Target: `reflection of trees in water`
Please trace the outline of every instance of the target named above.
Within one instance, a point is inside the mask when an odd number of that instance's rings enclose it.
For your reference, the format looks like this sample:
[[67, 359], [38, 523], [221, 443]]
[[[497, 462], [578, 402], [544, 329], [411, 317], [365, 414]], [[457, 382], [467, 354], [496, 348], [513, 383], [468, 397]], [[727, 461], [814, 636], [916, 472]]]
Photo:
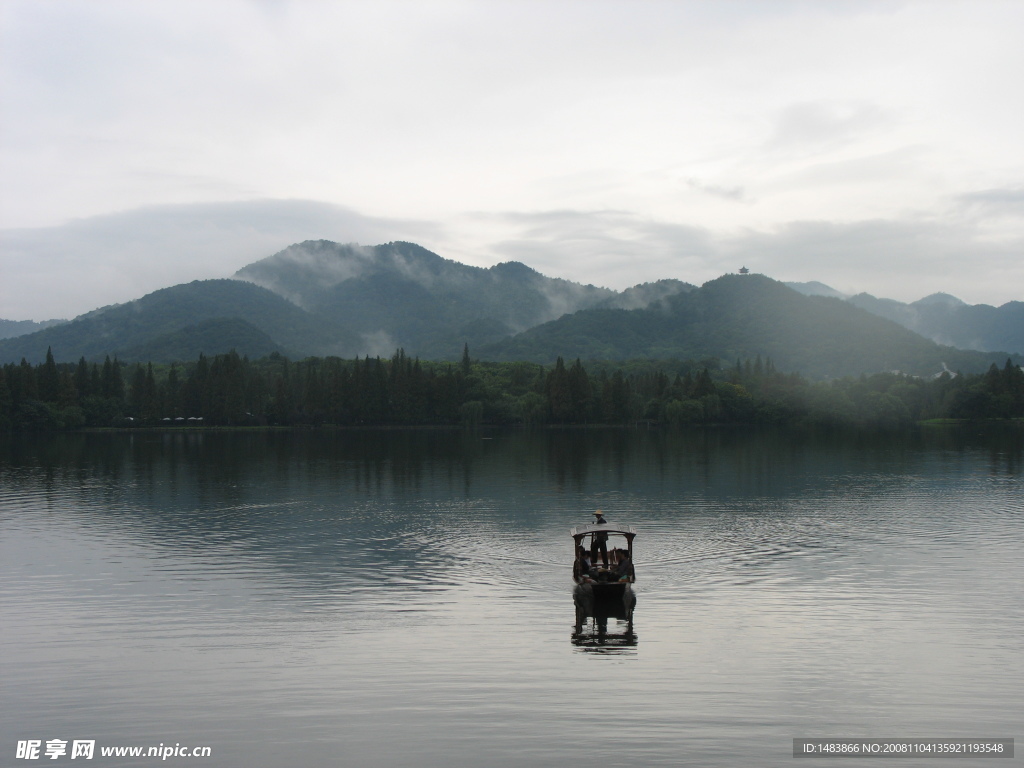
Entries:
[[[0, 484], [12, 491], [20, 485], [32, 493], [58, 491], [64, 507], [91, 516], [125, 534], [187, 557], [208, 547], [229, 544], [283, 573], [312, 575], [333, 583], [344, 570], [394, 574], [395, 583], [408, 576], [409, 561], [426, 559], [439, 573], [479, 542], [481, 518], [473, 509], [485, 509], [520, 532], [550, 528], [568, 498], [622, 493], [644, 506], [648, 524], [677, 525], [682, 501], [708, 499], [804, 499], [833, 495], [846, 479], [919, 475], [933, 482], [955, 482], [968, 465], [996, 476], [1020, 476], [1024, 433], [1019, 425], [962, 425], [896, 433], [798, 432], [773, 429], [715, 428], [676, 431], [618, 428], [578, 428], [527, 430], [364, 429], [288, 431], [189, 431], [7, 435], [0, 438]], [[970, 459], [963, 469], [945, 470], [950, 456]]]
[[575, 625], [571, 641], [574, 646], [584, 653], [615, 654], [635, 654], [638, 641], [633, 622], [636, 599], [635, 593], [629, 587], [621, 594], [597, 597], [592, 589], [577, 586], [574, 591]]
[[839, 470], [901, 472], [916, 465], [924, 451], [964, 452], [982, 450], [989, 454], [993, 472], [1019, 473], [1024, 453], [1024, 430], [1018, 425], [985, 424], [890, 432], [797, 431], [724, 427], [678, 431], [641, 428], [557, 428], [536, 430], [364, 429], [289, 431], [197, 431], [8, 435], [0, 440], [0, 472], [4, 466], [29, 466], [88, 479], [102, 477], [114, 483], [132, 483], [153, 493], [190, 486], [209, 501], [245, 498], [245, 487], [267, 480], [299, 487], [321, 479], [338, 483], [345, 489], [370, 493], [419, 492], [427, 486], [446, 486], [445, 493], [465, 496], [489, 492], [492, 485], [505, 485], [509, 473], [533, 482], [544, 477], [558, 489], [593, 490], [590, 486], [637, 489], [673, 482], [684, 488], [721, 486], [735, 492], [780, 491], [797, 475], [802, 483], [827, 475], [830, 483]]
[[26, 466], [85, 481], [101, 479], [113, 487], [131, 487], [157, 501], [163, 494], [191, 494], [204, 503], [241, 503], [252, 498], [247, 489], [272, 484], [299, 492], [311, 484], [327, 481], [343, 491], [372, 494], [443, 492], [450, 497], [489, 495], [508, 485], [509, 474], [517, 481], [582, 492], [624, 489], [641, 493], [648, 489], [662, 492], [674, 485], [684, 492], [785, 493], [788, 485], [798, 481], [803, 489], [819, 481], [829, 486], [837, 475], [868, 471], [903, 472], [918, 466], [924, 451], [963, 452], [985, 450], [993, 472], [1014, 474], [1021, 471], [1024, 431], [1016, 425], [965, 425], [897, 433], [797, 432], [773, 429], [717, 428], [674, 431], [610, 428], [583, 428], [492, 431], [423, 429], [419, 430], [209, 431], [9, 435], [0, 440], [0, 467]]

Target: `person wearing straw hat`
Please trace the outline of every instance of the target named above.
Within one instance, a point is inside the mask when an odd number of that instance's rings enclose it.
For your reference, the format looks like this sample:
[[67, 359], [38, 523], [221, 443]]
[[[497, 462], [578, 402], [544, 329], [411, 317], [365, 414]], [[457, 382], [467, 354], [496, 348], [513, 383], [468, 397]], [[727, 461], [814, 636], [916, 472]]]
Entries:
[[[593, 534], [591, 549], [591, 561], [596, 565], [598, 552], [600, 552], [603, 565], [608, 567], [608, 557], [607, 546], [608, 536], [607, 532], [602, 531], [598, 531]], [[594, 511], [595, 525], [604, 525], [608, 523], [604, 518], [601, 510]]]

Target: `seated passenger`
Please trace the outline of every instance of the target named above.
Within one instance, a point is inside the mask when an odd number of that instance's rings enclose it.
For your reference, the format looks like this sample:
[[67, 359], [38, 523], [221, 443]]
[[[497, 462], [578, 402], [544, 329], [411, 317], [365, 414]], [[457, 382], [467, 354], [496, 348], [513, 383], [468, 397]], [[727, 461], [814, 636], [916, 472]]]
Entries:
[[586, 549], [581, 546], [578, 553], [578, 560], [580, 567], [580, 574], [587, 574], [590, 572], [591, 564], [590, 557]]
[[619, 550], [619, 561], [615, 571], [616, 578], [620, 580], [633, 577], [634, 571], [628, 551], [623, 550]]

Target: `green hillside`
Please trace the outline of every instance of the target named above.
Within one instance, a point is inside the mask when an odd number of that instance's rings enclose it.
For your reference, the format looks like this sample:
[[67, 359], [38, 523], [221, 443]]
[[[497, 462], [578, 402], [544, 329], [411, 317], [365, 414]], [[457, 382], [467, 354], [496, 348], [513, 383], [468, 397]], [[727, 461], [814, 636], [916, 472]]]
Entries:
[[1024, 302], [1016, 301], [997, 307], [986, 305], [969, 305], [947, 294], [936, 294], [909, 304], [874, 297], [867, 294], [859, 294], [848, 299], [850, 303], [871, 313], [894, 321], [913, 331], [937, 342], [964, 349], [985, 350], [1005, 350], [1024, 355]]
[[[254, 359], [277, 352], [293, 358], [389, 356], [397, 349], [424, 360], [458, 360], [466, 344], [483, 360], [552, 363], [559, 357], [569, 360], [719, 360], [723, 365], [769, 357], [779, 371], [799, 372], [815, 380], [891, 370], [926, 376], [945, 370], [984, 371], [992, 362], [1002, 366], [1010, 355], [1006, 351], [971, 352], [937, 344], [894, 322], [838, 298], [806, 295], [761, 275], [727, 275], [698, 288], [674, 279], [641, 284], [620, 292], [549, 278], [516, 261], [482, 269], [447, 260], [415, 244], [399, 242], [370, 247], [313, 241], [300, 243], [238, 271], [236, 279], [198, 281], [163, 289], [128, 303], [99, 309], [66, 323], [0, 342], [0, 362], [42, 362], [49, 348], [58, 362], [80, 359], [167, 362], [234, 351]], [[923, 301], [921, 312], [949, 302]]]
[[141, 345], [124, 350], [117, 355], [120, 359], [166, 363], [196, 359], [209, 350], [234, 350], [240, 355], [256, 359], [275, 354], [288, 354], [288, 350], [279, 345], [267, 334], [245, 321], [237, 318], [213, 318], [154, 338]]
[[392, 349], [366, 349], [387, 354], [399, 346], [430, 359], [458, 359], [466, 342], [478, 347], [570, 312], [617, 298], [617, 292], [545, 276], [518, 262], [503, 263], [484, 269], [445, 259], [414, 243], [397, 242], [370, 247], [321, 241], [309, 241], [292, 246], [279, 253], [237, 271], [236, 277], [271, 289], [314, 314], [371, 340], [386, 341]]
[[[24, 336], [0, 341], [0, 360], [41, 362], [50, 347], [57, 361], [73, 361], [83, 357], [89, 360], [101, 360], [106, 356], [119, 356], [123, 359], [175, 359], [173, 349], [188, 350], [183, 359], [194, 358], [196, 341], [184, 343], [181, 336], [187, 328], [201, 328], [205, 353], [215, 353], [235, 349], [241, 354], [263, 354], [270, 344], [301, 354], [348, 354], [356, 349], [358, 340], [353, 334], [314, 317], [269, 290], [241, 281], [224, 279], [193, 282], [160, 290], [132, 302], [95, 311], [67, 323]], [[226, 318], [240, 321], [264, 334], [258, 338], [251, 333], [241, 335], [238, 323], [225, 323]], [[211, 325], [202, 323], [212, 320], [221, 321]]]
[[633, 358], [686, 359], [718, 358], [726, 362], [770, 356], [779, 370], [798, 371], [813, 377], [830, 377], [896, 370], [922, 375], [940, 372], [944, 364], [954, 370], [984, 371], [992, 362], [1006, 361], [1007, 353], [983, 354], [940, 346], [894, 323], [863, 311], [839, 299], [806, 296], [761, 275], [726, 275], [696, 290], [672, 296], [654, 308], [631, 310], [585, 310], [533, 328], [510, 339], [478, 350], [481, 357], [498, 360], [526, 360], [549, 364], [558, 357], [621, 360]]
[[49, 327], [67, 322], [67, 320], [59, 319], [54, 319], [37, 322], [28, 320], [22, 321], [13, 321], [4, 319], [0, 319], [0, 339], [11, 338], [35, 332], [43, 329]]

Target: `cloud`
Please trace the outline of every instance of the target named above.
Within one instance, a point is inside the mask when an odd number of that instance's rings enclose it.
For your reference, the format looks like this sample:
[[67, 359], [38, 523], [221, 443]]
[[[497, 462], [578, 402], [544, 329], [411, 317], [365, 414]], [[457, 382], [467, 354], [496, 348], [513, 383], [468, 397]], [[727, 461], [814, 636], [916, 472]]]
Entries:
[[780, 111], [773, 134], [768, 143], [769, 147], [798, 151], [802, 153], [840, 146], [853, 142], [865, 135], [892, 122], [884, 110], [873, 103], [821, 100], [790, 104]]
[[847, 294], [867, 292], [876, 296], [909, 302], [937, 292], [951, 293], [970, 303], [1003, 303], [1024, 298], [1024, 236], [999, 242], [989, 239], [979, 222], [942, 217], [928, 217], [846, 222], [808, 221], [794, 222], [766, 231], [751, 231], [718, 240], [719, 250], [745, 262], [751, 269], [785, 281], [820, 281]]
[[724, 199], [739, 202], [745, 202], [745, 189], [741, 186], [725, 186], [705, 183], [693, 178], [689, 178], [686, 182], [690, 188], [705, 194]]
[[1024, 187], [1006, 188], [988, 189], [960, 195], [955, 201], [965, 210], [984, 216], [1024, 216]]
[[[744, 199], [744, 226], [807, 218], [877, 215], [869, 206], [881, 187], [831, 197], [783, 195], [770, 218], [762, 215], [780, 177], [800, 183], [787, 164], [810, 157], [842, 162], [851, 146], [878, 155], [920, 142], [933, 148], [951, 177], [979, 169], [994, 176], [976, 183], [1003, 185], [1002, 170], [1019, 165], [1020, 90], [1013, 76], [1022, 64], [1020, 4], [1007, 3], [642, 2], [411, 2], [344, 3], [220, 0], [215, 3], [7, 0], [0, 30], [0, 100], [6, 118], [0, 150], [0, 226], [34, 226], [141, 205], [263, 197], [326, 200], [379, 215], [438, 220], [472, 208], [496, 211], [535, 208], [623, 208], [662, 218], [673, 186], [696, 178], [695, 195], [730, 208], [720, 218], [738, 215], [730, 203]], [[614, 188], [552, 189], [548, 179], [586, 176], [596, 171], [631, 180]], [[918, 197], [937, 188], [925, 169], [914, 168]]]
[[245, 202], [158, 206], [73, 221], [60, 227], [0, 230], [0, 317], [7, 319], [33, 319], [74, 316], [104, 305], [129, 301], [160, 288], [197, 279], [228, 277], [243, 266], [304, 240], [325, 239], [343, 242], [379, 243], [399, 239], [431, 242], [441, 238], [440, 228], [424, 222], [370, 217], [333, 204], [296, 200], [262, 200]]
[[834, 287], [907, 297], [925, 282], [976, 301], [1008, 300], [1020, 283], [1022, 161], [1024, 4], [985, 0], [968, 3], [866, 0], [858, 3], [559, 0], [551, 3], [382, 0], [376, 3], [226, 0], [216, 2], [5, 0], [0, 19], [0, 311], [16, 319], [79, 312], [183, 280], [224, 275], [295, 242], [318, 238], [369, 244], [408, 238], [448, 258], [481, 266], [514, 257], [550, 275], [615, 287], [672, 276], [694, 283], [746, 265], [787, 279], [842, 282]]
[[796, 221], [769, 228], [726, 232], [653, 220], [623, 211], [551, 211], [503, 215], [499, 222], [508, 229], [506, 237], [491, 244], [487, 252], [522, 261], [546, 274], [621, 289], [638, 283], [671, 278], [699, 284], [744, 266], [782, 281], [819, 281], [848, 294], [868, 292], [877, 296], [909, 302], [937, 292], [952, 293], [970, 303], [1000, 304], [1024, 298], [1024, 237], [1020, 233], [1000, 239], [990, 238], [982, 220], [966, 217], [909, 215], [899, 218], [849, 221]]
[[[819, 281], [848, 294], [863, 292], [909, 302], [937, 292], [951, 293], [968, 302], [997, 304], [1024, 299], [1024, 236], [1012, 228], [994, 234], [988, 223], [992, 207], [1020, 210], [1019, 188], [985, 190], [955, 198], [941, 214], [840, 221], [816, 220], [793, 221], [772, 227], [723, 230], [671, 221], [617, 209], [562, 209], [465, 214], [446, 223], [373, 217], [331, 204], [283, 200], [153, 207], [72, 222], [61, 227], [0, 231], [0, 317], [17, 320], [73, 316], [107, 304], [128, 301], [160, 288], [197, 279], [230, 276], [240, 268], [306, 239], [370, 245], [399, 240], [416, 242], [444, 257], [479, 266], [518, 260], [548, 276], [620, 290], [641, 283], [670, 278], [700, 284], [743, 266], [783, 281]], [[306, 268], [323, 268], [305, 249], [290, 248], [286, 253]]]
[[627, 211], [587, 211], [558, 210], [545, 212], [493, 214], [485, 217], [497, 230], [507, 232], [509, 237], [487, 244], [486, 252], [502, 259], [521, 261], [547, 275], [607, 287], [623, 288], [637, 283], [666, 278], [684, 279], [714, 256], [710, 233], [700, 228], [649, 219]]

